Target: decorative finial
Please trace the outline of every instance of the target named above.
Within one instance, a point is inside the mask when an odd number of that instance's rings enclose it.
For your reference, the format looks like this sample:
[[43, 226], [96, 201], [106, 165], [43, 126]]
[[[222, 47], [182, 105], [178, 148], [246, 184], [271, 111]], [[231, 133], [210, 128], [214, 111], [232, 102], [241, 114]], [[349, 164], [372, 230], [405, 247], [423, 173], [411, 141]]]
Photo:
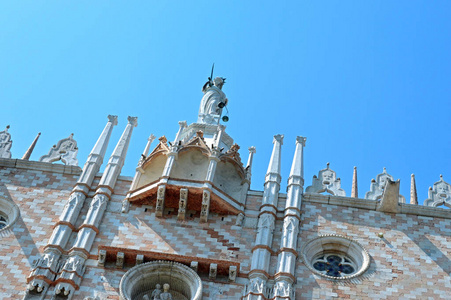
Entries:
[[296, 143], [298, 143], [302, 144], [303, 147], [305, 147], [306, 139], [307, 139], [306, 137], [298, 136], [296, 138]]
[[331, 163], [327, 162], [326, 167], [328, 170], [330, 168], [330, 164]]
[[354, 166], [353, 176], [352, 185], [351, 197], [356, 198], [358, 198], [358, 194], [357, 177], [357, 168], [358, 167]]
[[41, 132], [39, 132], [30, 146], [22, 158], [24, 160], [29, 160], [30, 157], [41, 134]]
[[118, 124], [118, 117], [115, 115], [108, 115], [108, 118], [109, 122], [113, 123], [113, 127], [114, 126]]
[[132, 125], [133, 127], [137, 127], [138, 124], [137, 121], [138, 118], [136, 117], [128, 116], [127, 121], [128, 119], [128, 123]]
[[410, 204], [413, 204], [418, 205], [418, 200], [416, 187], [415, 176], [414, 174], [411, 174], [411, 181], [410, 198]]

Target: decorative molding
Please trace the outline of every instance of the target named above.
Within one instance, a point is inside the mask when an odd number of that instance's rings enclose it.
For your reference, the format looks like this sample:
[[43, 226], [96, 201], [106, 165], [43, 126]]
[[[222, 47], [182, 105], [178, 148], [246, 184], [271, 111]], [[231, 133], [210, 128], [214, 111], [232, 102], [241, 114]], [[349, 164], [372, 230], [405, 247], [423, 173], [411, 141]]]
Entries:
[[326, 192], [331, 194], [335, 196], [346, 196], [345, 191], [341, 187], [341, 179], [336, 177], [336, 172], [329, 168], [330, 163], [327, 163], [327, 167], [319, 171], [318, 176], [314, 175], [313, 178], [312, 185], [306, 188], [306, 193], [321, 193]]
[[441, 174], [440, 176], [440, 180], [434, 183], [433, 187], [430, 187], [428, 193], [428, 199], [425, 200], [424, 203], [425, 206], [438, 207], [436, 206], [444, 205], [450, 208], [451, 208], [451, 185], [443, 180], [443, 176]]
[[10, 128], [9, 124], [8, 126], [6, 126], [5, 130], [0, 132], [0, 158], [11, 158], [12, 154], [11, 154], [10, 150], [12, 146], [12, 142], [10, 133], [8, 133], [8, 129]]
[[[354, 278], [361, 275], [369, 268], [370, 262], [370, 257], [367, 250], [358, 242], [348, 237], [334, 234], [330, 234], [326, 235], [321, 235], [305, 243], [301, 251], [304, 263], [312, 272], [326, 278], [334, 280], [345, 280]], [[337, 277], [324, 274], [314, 268], [312, 264], [314, 258], [321, 254], [326, 254], [328, 253], [333, 253], [344, 254], [351, 258], [356, 266], [355, 272], [349, 275]]]
[[49, 150], [49, 154], [41, 156], [39, 160], [41, 162], [48, 162], [50, 163], [61, 160], [66, 165], [78, 166], [78, 161], [76, 157], [78, 152], [77, 142], [73, 138], [74, 133], [71, 133], [69, 137], [61, 140]]
[[[368, 191], [365, 195], [365, 199], [374, 200], [380, 200], [384, 194], [384, 190], [387, 184], [388, 180], [395, 181], [392, 175], [388, 174], [385, 167], [384, 166], [383, 171], [383, 172], [377, 175], [376, 179], [372, 179], [370, 187], [370, 191]], [[399, 195], [399, 202], [401, 203], [405, 203], [405, 197], [401, 195]]]
[[180, 263], [167, 261], [154, 261], [135, 266], [125, 273], [120, 282], [119, 287], [120, 299], [127, 300], [138, 299], [137, 297], [144, 293], [149, 293], [154, 290], [156, 284], [168, 284], [174, 289], [172, 291], [188, 296], [188, 299], [195, 300], [202, 300], [202, 282], [199, 276], [190, 268]]

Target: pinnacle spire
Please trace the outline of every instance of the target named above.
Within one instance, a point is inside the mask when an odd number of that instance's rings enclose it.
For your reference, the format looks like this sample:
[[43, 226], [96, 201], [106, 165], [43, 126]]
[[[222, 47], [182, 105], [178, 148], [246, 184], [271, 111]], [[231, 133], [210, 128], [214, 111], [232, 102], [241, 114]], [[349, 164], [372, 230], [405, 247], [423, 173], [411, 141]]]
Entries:
[[25, 160], [29, 160], [30, 157], [40, 136], [41, 134], [41, 132], [39, 132], [30, 146], [23, 156], [22, 159]]
[[283, 141], [284, 135], [278, 134], [274, 136], [273, 143], [274, 144], [273, 149], [268, 168], [267, 172], [267, 176], [271, 174], [276, 174], [280, 176], [281, 166], [281, 146], [283, 145]]
[[418, 205], [418, 200], [416, 187], [415, 176], [414, 174], [411, 174], [411, 180], [410, 197], [410, 204], [414, 204]]
[[292, 166], [290, 172], [290, 177], [293, 176], [303, 177], [303, 147], [305, 146], [306, 138], [301, 136], [297, 136], [296, 139], [296, 144], [295, 153], [293, 159]]
[[354, 198], [358, 198], [358, 192], [357, 175], [357, 168], [358, 167], [354, 166], [353, 176], [352, 185], [351, 197]]
[[133, 128], [137, 126], [137, 117], [130, 117], [129, 115], [127, 125], [111, 156], [100, 181], [99, 185], [114, 187], [114, 186], [122, 168], [126, 155], [133, 130]]
[[113, 115], [108, 115], [108, 121], [104, 129], [98, 139], [96, 143], [90, 153], [79, 178], [78, 182], [87, 184], [89, 186], [92, 182], [95, 175], [99, 170], [104, 158], [112, 131], [113, 127], [117, 125], [117, 116]]

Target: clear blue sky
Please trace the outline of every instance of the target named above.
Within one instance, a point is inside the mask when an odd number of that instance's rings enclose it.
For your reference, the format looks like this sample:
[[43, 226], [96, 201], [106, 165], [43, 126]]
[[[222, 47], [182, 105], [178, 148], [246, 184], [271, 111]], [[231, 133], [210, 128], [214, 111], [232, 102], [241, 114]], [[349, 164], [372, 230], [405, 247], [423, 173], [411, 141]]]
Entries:
[[119, 123], [114, 132], [107, 155], [111, 153], [125, 126], [127, 115], [138, 116], [138, 126], [134, 132], [122, 175], [133, 176], [137, 161], [150, 134], [165, 135], [171, 140], [175, 137], [179, 120], [196, 121], [202, 86], [209, 75], [212, 62], [216, 64], [215, 75], [228, 77], [223, 89], [229, 100], [230, 119], [226, 130], [240, 146], [243, 162], [247, 160], [247, 148], [255, 145], [257, 149], [254, 162], [252, 188], [261, 191], [272, 147], [272, 135], [284, 133], [282, 178], [284, 192], [294, 150], [295, 136], [300, 135], [308, 137], [305, 152], [305, 186], [310, 185], [313, 176], [329, 162], [342, 180], [342, 186], [350, 196], [353, 166], [357, 166], [360, 198], [369, 190], [371, 180], [386, 167], [388, 172], [401, 182], [401, 193], [409, 200], [410, 174], [415, 172], [420, 203], [427, 198], [427, 189], [443, 174], [445, 181], [451, 182], [451, 127], [450, 123], [451, 103], [451, 1], [279, 1], [139, 1], [2, 1], [0, 7], [0, 131], [9, 124], [13, 142], [12, 152], [15, 159], [22, 156], [38, 132], [43, 132], [31, 159], [38, 160], [55, 143], [73, 132], [80, 148], [78, 158], [82, 166], [106, 122], [108, 114], [118, 114]]

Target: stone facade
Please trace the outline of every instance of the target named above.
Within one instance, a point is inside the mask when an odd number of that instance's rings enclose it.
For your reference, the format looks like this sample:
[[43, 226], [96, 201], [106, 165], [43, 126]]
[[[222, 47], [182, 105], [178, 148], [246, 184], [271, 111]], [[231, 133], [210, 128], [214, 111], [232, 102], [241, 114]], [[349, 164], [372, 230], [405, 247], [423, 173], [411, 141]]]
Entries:
[[[263, 191], [250, 190], [252, 158], [256, 148], [250, 147], [246, 166], [242, 163], [238, 146], [218, 122], [227, 99], [222, 91], [222, 84], [205, 83], [204, 95], [215, 94], [202, 100], [198, 123], [188, 125], [181, 121], [175, 140], [170, 142], [164, 137], [151, 149], [155, 137], [150, 137], [141, 158], [137, 158], [137, 171], [133, 178], [119, 175], [137, 119], [131, 117], [102, 174], [98, 174], [117, 117], [110, 116], [83, 169], [68, 162], [64, 165], [53, 164], [47, 160], [37, 162], [24, 159], [0, 158], [0, 216], [5, 224], [0, 230], [0, 299], [153, 299], [312, 299], [447, 299], [451, 288], [451, 211], [436, 205], [449, 205], [450, 187], [442, 178], [431, 188], [426, 206], [416, 204], [416, 189], [413, 176], [411, 204], [406, 204], [405, 198], [399, 194], [399, 183], [384, 171], [377, 176], [365, 198], [348, 197], [340, 185], [340, 180], [329, 165], [304, 186], [304, 137], [296, 138], [296, 147], [290, 174], [280, 174], [283, 135], [276, 135]], [[279, 193], [281, 180], [288, 180], [287, 193]], [[357, 190], [356, 170], [353, 190]]]

